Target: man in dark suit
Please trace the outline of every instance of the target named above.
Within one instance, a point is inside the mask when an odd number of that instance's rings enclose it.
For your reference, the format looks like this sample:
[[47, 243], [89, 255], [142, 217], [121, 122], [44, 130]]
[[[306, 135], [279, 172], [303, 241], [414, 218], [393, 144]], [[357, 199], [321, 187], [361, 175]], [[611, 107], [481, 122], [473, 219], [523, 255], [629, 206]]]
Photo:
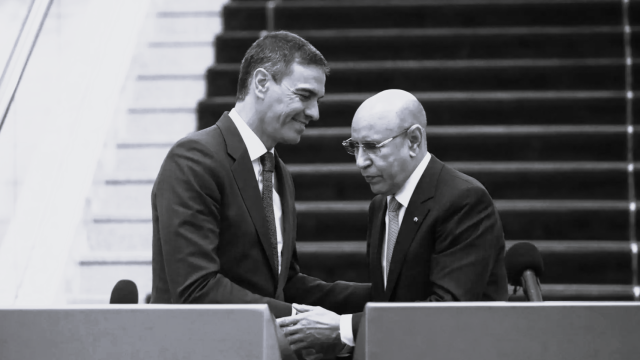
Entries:
[[[449, 301], [505, 301], [508, 296], [504, 259], [505, 245], [501, 221], [488, 192], [478, 181], [447, 166], [427, 151], [426, 132], [426, 115], [422, 106], [414, 96], [402, 90], [387, 90], [367, 99], [356, 112], [352, 125], [352, 138], [342, 142], [348, 152], [356, 156], [356, 163], [374, 193], [378, 194], [370, 204], [367, 238], [367, 247], [372, 285], [372, 301], [381, 302]], [[301, 307], [302, 314], [277, 320], [296, 349], [308, 347], [319, 341], [329, 341], [337, 330], [343, 342], [353, 346], [362, 313], [353, 314], [350, 322], [347, 315], [331, 326], [317, 327], [318, 319], [326, 318], [329, 311], [312, 307]]]
[[152, 191], [153, 235], [153, 276], [152, 303], [189, 303], [196, 304], [235, 303], [265, 303], [277, 318], [296, 314], [291, 303], [305, 303], [324, 307], [338, 313], [348, 313], [361, 310], [370, 298], [370, 286], [340, 282], [329, 284], [300, 273], [296, 252], [296, 216], [294, 187], [291, 175], [274, 150], [276, 143], [297, 143], [307, 124], [319, 119], [318, 100], [323, 97], [328, 66], [322, 55], [304, 39], [288, 32], [277, 32], [266, 35], [253, 44], [242, 61], [235, 108], [225, 112], [214, 126], [189, 135], [176, 143], [166, 156]]

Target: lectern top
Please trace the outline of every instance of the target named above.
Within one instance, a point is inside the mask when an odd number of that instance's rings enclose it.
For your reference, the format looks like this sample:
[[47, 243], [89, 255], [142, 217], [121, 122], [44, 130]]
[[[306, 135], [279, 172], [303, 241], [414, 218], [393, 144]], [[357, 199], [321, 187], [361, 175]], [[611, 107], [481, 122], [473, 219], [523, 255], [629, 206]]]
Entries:
[[368, 308], [413, 308], [436, 307], [449, 308], [454, 307], [473, 308], [496, 307], [521, 308], [530, 307], [590, 307], [613, 306], [617, 307], [624, 306], [640, 306], [640, 302], [616, 302], [606, 301], [600, 302], [588, 301], [558, 301], [554, 302], [548, 301], [543, 302], [413, 302], [401, 303], [397, 302], [391, 303], [376, 303], [372, 302], [367, 304]]

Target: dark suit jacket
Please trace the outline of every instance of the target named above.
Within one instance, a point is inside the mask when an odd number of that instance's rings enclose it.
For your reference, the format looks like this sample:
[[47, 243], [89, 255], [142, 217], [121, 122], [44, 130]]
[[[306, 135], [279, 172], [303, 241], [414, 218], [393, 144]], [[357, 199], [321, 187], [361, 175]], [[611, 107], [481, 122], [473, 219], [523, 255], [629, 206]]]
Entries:
[[166, 156], [152, 191], [153, 237], [153, 276], [152, 303], [267, 303], [276, 317], [291, 316], [291, 302], [321, 306], [340, 314], [361, 311], [370, 297], [370, 285], [339, 282], [328, 284], [300, 273], [296, 250], [296, 212], [292, 177], [282, 161], [276, 156], [276, 180], [283, 210], [283, 245], [281, 271], [279, 275], [273, 257], [267, 224], [258, 185], [246, 147], [234, 123], [226, 112], [214, 126], [189, 135], [176, 143]]
[[[400, 227], [389, 268], [386, 291], [384, 286], [381, 260], [385, 229], [385, 217], [387, 209], [386, 196], [376, 196], [370, 205], [367, 242], [373, 302], [456, 301], [504, 301], [508, 298], [506, 272], [504, 263], [505, 243], [501, 221], [491, 198], [485, 188], [476, 180], [449, 167], [433, 156], [418, 183], [408, 205]], [[352, 322], [355, 337], [362, 313], [354, 314]]]

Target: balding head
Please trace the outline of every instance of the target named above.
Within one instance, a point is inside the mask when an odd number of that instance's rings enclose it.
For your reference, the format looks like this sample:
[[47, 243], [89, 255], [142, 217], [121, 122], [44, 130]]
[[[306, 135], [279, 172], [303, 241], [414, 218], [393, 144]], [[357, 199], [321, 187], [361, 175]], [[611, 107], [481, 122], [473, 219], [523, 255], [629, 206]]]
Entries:
[[357, 110], [353, 120], [352, 127], [373, 127], [379, 132], [386, 130], [394, 131], [399, 129], [403, 130], [415, 124], [417, 124], [426, 129], [427, 121], [425, 112], [419, 101], [411, 93], [401, 90], [393, 89], [383, 91], [365, 100]]
[[411, 94], [402, 90], [386, 90], [375, 95], [366, 100], [357, 110], [353, 120], [351, 129], [352, 139], [360, 144], [364, 142], [374, 142], [378, 144], [397, 135], [398, 136], [383, 146], [372, 151], [359, 151], [356, 155], [356, 162], [366, 180], [368, 181], [374, 193], [388, 195], [395, 194], [404, 184], [427, 153], [426, 140], [426, 114], [420, 102]]

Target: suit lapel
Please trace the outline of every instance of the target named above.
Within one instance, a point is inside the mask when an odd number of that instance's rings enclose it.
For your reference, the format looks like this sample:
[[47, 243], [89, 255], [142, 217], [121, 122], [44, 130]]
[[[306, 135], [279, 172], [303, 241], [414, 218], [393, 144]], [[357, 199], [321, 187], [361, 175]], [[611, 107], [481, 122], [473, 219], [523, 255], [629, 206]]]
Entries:
[[383, 271], [381, 262], [382, 250], [382, 244], [384, 239], [385, 225], [385, 215], [387, 210], [386, 201], [386, 197], [382, 196], [378, 196], [374, 200], [374, 214], [370, 230], [370, 249], [371, 253], [370, 262], [370, 272], [371, 276], [373, 300], [381, 299], [384, 295]]
[[295, 209], [295, 200], [292, 191], [294, 186], [289, 176], [285, 176], [285, 170], [284, 165], [275, 151], [276, 174], [278, 189], [277, 191], [280, 197], [282, 210], [282, 217], [283, 221], [282, 232], [283, 245], [281, 259], [281, 268], [280, 272], [278, 290], [282, 291], [287, 279], [289, 266], [292, 254], [293, 244], [294, 244], [295, 226], [294, 220], [296, 216]]
[[428, 165], [420, 179], [411, 197], [403, 218], [393, 252], [387, 279], [387, 286], [384, 295], [384, 301], [389, 301], [398, 277], [400, 273], [404, 259], [417, 231], [429, 212], [431, 207], [429, 200], [433, 198], [435, 194], [436, 185], [441, 171], [444, 164], [432, 155]]
[[270, 263], [274, 278], [277, 282], [277, 276], [278, 272], [275, 266], [275, 261], [273, 258], [271, 242], [266, 218], [262, 203], [262, 199], [248, 152], [243, 140], [239, 132], [226, 111], [221, 118], [216, 124], [220, 129], [225, 139], [228, 153], [235, 161], [231, 167], [232, 172], [244, 203], [250, 215]]

